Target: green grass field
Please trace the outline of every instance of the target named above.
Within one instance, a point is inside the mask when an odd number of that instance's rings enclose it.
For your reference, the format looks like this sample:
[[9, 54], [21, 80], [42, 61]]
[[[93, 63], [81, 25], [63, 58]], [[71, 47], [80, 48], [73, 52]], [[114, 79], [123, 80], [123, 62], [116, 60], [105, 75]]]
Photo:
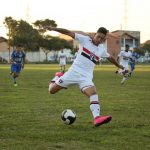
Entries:
[[[9, 74], [9, 65], [0, 65], [0, 150], [149, 150], [150, 148], [150, 66], [137, 66], [136, 70], [133, 76], [122, 86], [120, 84], [121, 77], [114, 73], [116, 69], [112, 65], [97, 66], [94, 72], [94, 81], [96, 85], [99, 96], [101, 107], [101, 111], [102, 115], [112, 115], [113, 119], [111, 123], [101, 126], [97, 128], [93, 128], [92, 116], [89, 107], [89, 99], [82, 94], [76, 85], [71, 87], [67, 90], [63, 90], [54, 95], [48, 94], [48, 84], [54, 73], [59, 70], [58, 65], [26, 65], [18, 80], [19, 87], [14, 87], [12, 80]], [[67, 108], [71, 108], [77, 113], [77, 121], [72, 125], [64, 125], [60, 118], [61, 112]]]

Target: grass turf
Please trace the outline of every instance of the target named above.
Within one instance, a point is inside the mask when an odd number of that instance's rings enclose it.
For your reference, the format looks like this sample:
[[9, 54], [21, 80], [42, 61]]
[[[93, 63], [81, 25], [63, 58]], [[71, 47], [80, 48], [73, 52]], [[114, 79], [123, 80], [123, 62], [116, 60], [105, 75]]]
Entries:
[[[113, 118], [112, 122], [97, 128], [92, 128], [92, 116], [89, 109], [89, 102], [88, 98], [84, 96], [76, 86], [72, 86], [67, 90], [63, 90], [54, 95], [48, 95], [48, 83], [55, 73], [59, 69], [58, 65], [26, 65], [25, 68], [18, 79], [18, 87], [14, 87], [12, 80], [9, 74], [9, 65], [1, 65], [0, 68], [0, 150], [60, 150], [58, 149], [67, 150], [125, 150], [146, 150], [150, 149], [150, 91], [150, 70], [149, 66], [137, 66], [136, 70], [133, 76], [122, 86], [120, 84], [121, 77], [115, 75], [115, 68], [110, 65], [97, 66], [94, 72], [94, 82], [96, 86], [101, 106], [101, 111], [102, 115], [106, 115], [111, 114]], [[61, 112], [67, 108], [71, 108], [77, 113], [77, 121], [72, 125], [64, 125], [60, 118]]]

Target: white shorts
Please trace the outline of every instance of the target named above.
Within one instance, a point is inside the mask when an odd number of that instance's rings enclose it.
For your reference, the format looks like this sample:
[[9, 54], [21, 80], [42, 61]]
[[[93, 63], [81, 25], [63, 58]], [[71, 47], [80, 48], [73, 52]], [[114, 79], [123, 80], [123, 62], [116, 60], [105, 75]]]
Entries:
[[86, 86], [87, 88], [93, 86], [94, 86], [94, 84], [91, 78], [90, 80], [86, 75], [83, 75], [78, 72], [75, 71], [71, 69], [69, 70], [55, 82], [56, 84], [62, 87], [66, 88], [70, 85], [78, 85], [81, 91], [82, 89], [83, 91], [83, 87], [85, 90]]
[[123, 66], [125, 70], [129, 70], [128, 63], [119, 62], [121, 63], [119, 64]]
[[66, 65], [66, 61], [60, 61], [59, 65], [61, 66], [65, 66]]

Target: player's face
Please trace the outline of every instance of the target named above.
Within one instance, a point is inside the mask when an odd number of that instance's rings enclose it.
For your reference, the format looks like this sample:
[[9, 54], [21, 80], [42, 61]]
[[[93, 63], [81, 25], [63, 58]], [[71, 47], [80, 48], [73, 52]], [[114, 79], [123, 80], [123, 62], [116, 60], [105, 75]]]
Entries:
[[129, 51], [129, 47], [126, 46], [125, 52], [126, 50], [128, 52]]
[[17, 46], [16, 49], [18, 51], [22, 50], [20, 49], [22, 48]]
[[96, 33], [94, 37], [93, 38], [93, 43], [98, 46], [99, 44], [104, 43], [106, 39], [106, 35], [102, 33]]

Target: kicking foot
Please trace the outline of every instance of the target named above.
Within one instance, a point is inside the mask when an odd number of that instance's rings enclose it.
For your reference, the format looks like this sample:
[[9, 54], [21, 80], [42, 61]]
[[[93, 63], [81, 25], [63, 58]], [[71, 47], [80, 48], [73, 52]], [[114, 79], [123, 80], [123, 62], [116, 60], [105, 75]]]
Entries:
[[94, 121], [94, 126], [97, 127], [103, 124], [105, 124], [111, 121], [112, 119], [112, 117], [110, 116], [99, 116], [95, 118]]

